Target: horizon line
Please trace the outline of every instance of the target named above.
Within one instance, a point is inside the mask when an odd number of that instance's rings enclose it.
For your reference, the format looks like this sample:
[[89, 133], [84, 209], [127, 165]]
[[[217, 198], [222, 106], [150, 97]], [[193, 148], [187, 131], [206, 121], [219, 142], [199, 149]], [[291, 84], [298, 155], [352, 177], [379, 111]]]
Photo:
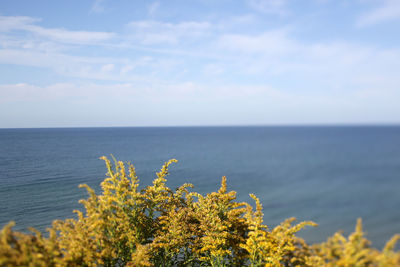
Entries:
[[286, 123], [284, 124], [236, 124], [206, 125], [208, 124], [200, 125], [138, 125], [134, 126], [130, 125], [104, 126], [50, 126], [28, 127], [0, 127], [0, 130], [11, 129], [66, 129], [89, 128], [197, 128], [195, 127], [201, 128], [206, 127], [210, 128], [214, 127], [216, 128], [231, 127], [396, 127], [400, 126], [400, 123]]

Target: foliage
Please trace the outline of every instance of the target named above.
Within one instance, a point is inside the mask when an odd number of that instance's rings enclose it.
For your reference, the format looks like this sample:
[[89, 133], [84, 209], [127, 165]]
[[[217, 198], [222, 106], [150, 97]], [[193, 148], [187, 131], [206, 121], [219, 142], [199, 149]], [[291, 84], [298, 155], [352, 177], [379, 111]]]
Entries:
[[355, 231], [346, 238], [339, 232], [336, 233], [331, 237], [325, 243], [314, 245], [315, 254], [319, 256], [325, 266], [341, 266], [345, 267], [350, 266], [400, 266], [400, 253], [394, 251], [395, 243], [400, 239], [400, 235], [393, 236], [391, 240], [388, 241], [382, 252], [379, 251], [370, 247], [370, 242], [364, 236], [361, 219], [358, 219]]
[[236, 202], [236, 192], [227, 190], [226, 177], [222, 178], [221, 186], [218, 191], [205, 195], [188, 191], [192, 184], [185, 184], [173, 191], [165, 185], [169, 166], [177, 160], [170, 160], [164, 164], [152, 185], [139, 191], [139, 182], [133, 165], [114, 160], [114, 164], [103, 156], [108, 171], [106, 179], [101, 183], [102, 194], [98, 195], [88, 185], [80, 185], [88, 190], [89, 198], [81, 201], [85, 209], [85, 213], [76, 210], [77, 219], [68, 219], [64, 221], [55, 221], [49, 231], [48, 237], [43, 237], [41, 233], [33, 229], [31, 235], [12, 231], [13, 222], [3, 228], [0, 234], [0, 266], [400, 266], [400, 253], [393, 250], [400, 235], [394, 236], [381, 252], [370, 247], [369, 242], [363, 235], [361, 220], [357, 221], [356, 231], [346, 238], [339, 232], [324, 243], [310, 246], [295, 234], [307, 225], [316, 226], [314, 222], [303, 222], [293, 226], [294, 218], [289, 219], [272, 229], [263, 223], [262, 206], [258, 198], [251, 194], [255, 202], [255, 211], [249, 203]]

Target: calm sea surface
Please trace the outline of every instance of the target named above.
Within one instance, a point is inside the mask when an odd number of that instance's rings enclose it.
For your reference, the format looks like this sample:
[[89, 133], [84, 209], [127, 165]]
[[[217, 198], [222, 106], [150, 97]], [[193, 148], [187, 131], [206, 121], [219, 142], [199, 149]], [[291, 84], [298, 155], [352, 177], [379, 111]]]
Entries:
[[314, 220], [320, 227], [303, 230], [301, 235], [311, 242], [320, 242], [340, 228], [347, 234], [353, 230], [358, 217], [362, 217], [367, 235], [375, 247], [380, 247], [394, 234], [400, 232], [400, 127], [382, 127], [178, 127], [156, 128], [87, 128], [43, 129], [0, 129], [0, 228], [13, 219], [17, 224], [15, 229], [25, 231], [30, 225], [42, 230], [51, 225], [52, 220], [73, 217], [72, 209], [81, 209], [78, 200], [87, 197], [85, 190], [77, 187], [84, 182], [99, 190], [99, 183], [104, 179], [106, 171], [103, 160], [97, 159], [101, 156], [113, 154], [117, 159], [134, 163], [142, 185], [148, 185], [155, 177], [155, 173], [167, 159], [175, 158], [180, 161], [171, 167], [168, 185], [173, 188], [187, 182], [194, 183], [196, 192], [205, 193], [217, 190], [222, 176], [227, 176], [229, 189], [237, 191], [239, 201], [251, 201], [248, 193], [255, 193], [264, 205], [265, 223], [273, 227], [287, 217], [296, 217], [300, 220]]

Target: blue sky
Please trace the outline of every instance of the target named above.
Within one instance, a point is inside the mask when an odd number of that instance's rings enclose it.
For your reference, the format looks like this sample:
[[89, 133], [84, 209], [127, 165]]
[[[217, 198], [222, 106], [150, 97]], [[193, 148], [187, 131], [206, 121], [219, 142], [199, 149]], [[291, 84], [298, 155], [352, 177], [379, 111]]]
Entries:
[[264, 125], [309, 124], [400, 124], [400, 0], [230, 0], [154, 1], [112, 0], [78, 1], [6, 0], [0, 3], [0, 127], [148, 126], [189, 125]]

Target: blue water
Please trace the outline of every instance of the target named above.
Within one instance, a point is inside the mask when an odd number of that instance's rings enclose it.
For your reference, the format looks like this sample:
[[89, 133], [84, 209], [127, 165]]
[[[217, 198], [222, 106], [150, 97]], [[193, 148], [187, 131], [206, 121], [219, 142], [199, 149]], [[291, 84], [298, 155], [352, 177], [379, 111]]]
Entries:
[[179, 127], [157, 128], [87, 128], [43, 129], [0, 129], [0, 228], [11, 220], [17, 221], [16, 229], [25, 231], [29, 225], [42, 230], [51, 225], [52, 220], [73, 217], [72, 209], [82, 208], [77, 200], [87, 197], [85, 190], [77, 188], [79, 184], [86, 183], [99, 190], [99, 183], [104, 179], [106, 170], [100, 156], [113, 154], [120, 160], [134, 162], [142, 185], [147, 185], [155, 178], [155, 173], [167, 159], [176, 158], [179, 162], [171, 167], [168, 185], [173, 188], [185, 182], [194, 183], [196, 192], [205, 193], [217, 190], [222, 176], [227, 175], [229, 189], [237, 191], [239, 201], [251, 201], [248, 193], [255, 193], [264, 205], [265, 223], [273, 227], [286, 218], [295, 216], [300, 220], [313, 220], [320, 226], [302, 231], [301, 235], [311, 242], [320, 242], [341, 228], [346, 235], [353, 230], [357, 217], [362, 217], [367, 235], [375, 247], [381, 247], [394, 234], [400, 232], [400, 127], [388, 126], [384, 127]]

